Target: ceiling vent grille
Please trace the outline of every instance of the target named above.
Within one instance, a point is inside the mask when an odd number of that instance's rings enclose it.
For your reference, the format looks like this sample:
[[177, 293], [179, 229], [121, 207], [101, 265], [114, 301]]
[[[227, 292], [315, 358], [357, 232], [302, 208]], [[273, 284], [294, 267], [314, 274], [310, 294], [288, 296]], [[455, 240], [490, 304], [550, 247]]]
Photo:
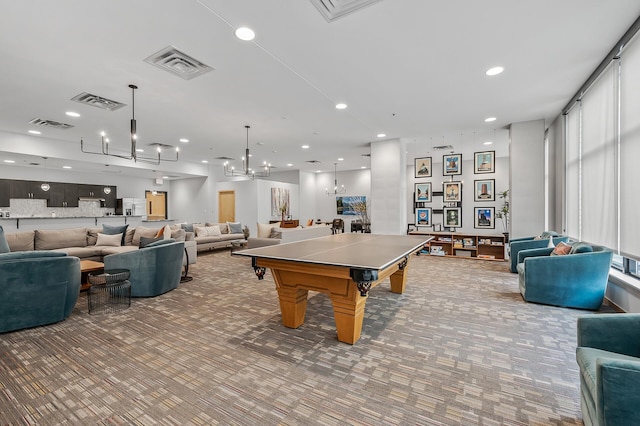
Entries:
[[307, 162], [305, 163], [316, 164], [321, 162], [317, 160], [308, 160], [304, 162]]
[[189, 80], [199, 76], [213, 69], [207, 65], [178, 50], [174, 46], [169, 46], [146, 58], [144, 61], [180, 77], [186, 80]]
[[330, 22], [344, 16], [357, 11], [363, 8], [378, 2], [382, 0], [311, 0], [311, 2], [318, 10], [325, 19]]
[[35, 118], [30, 121], [29, 120], [29, 124], [33, 124], [38, 126], [54, 128], [61, 129], [69, 129], [74, 127], [75, 126], [68, 124], [59, 122], [52, 120], [48, 120], [39, 118]]
[[146, 145], [155, 149], [159, 148], [163, 150], [175, 149], [175, 147], [171, 145], [160, 143], [149, 143], [151, 144]]
[[72, 98], [71, 100], [87, 105], [97, 107], [106, 110], [110, 111], [114, 111], [121, 108], [125, 106], [126, 104], [112, 100], [92, 94], [86, 92], [82, 92], [82, 93]]
[[221, 157], [216, 157], [213, 159], [220, 160], [235, 160], [235, 158], [223, 156], [219, 156]]
[[440, 146], [433, 146], [432, 149], [436, 151], [441, 150], [452, 150], [454, 149], [452, 145], [444, 145]]

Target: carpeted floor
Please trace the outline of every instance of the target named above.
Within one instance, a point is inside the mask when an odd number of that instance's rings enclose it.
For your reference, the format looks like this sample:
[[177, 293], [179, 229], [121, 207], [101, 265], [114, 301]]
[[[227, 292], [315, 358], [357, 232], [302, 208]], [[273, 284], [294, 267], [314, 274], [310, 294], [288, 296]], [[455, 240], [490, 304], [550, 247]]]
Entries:
[[586, 312], [524, 303], [517, 289], [517, 275], [508, 272], [507, 263], [421, 256], [412, 258], [406, 290], [401, 296], [389, 292], [388, 282], [375, 287], [368, 297], [361, 339], [353, 346], [337, 342], [330, 300], [324, 294], [310, 293], [305, 324], [295, 331], [280, 325], [277, 295], [269, 271], [263, 282], [256, 279], [248, 259], [230, 256], [228, 250], [201, 254], [190, 273], [195, 279], [164, 295], [150, 299], [134, 299], [128, 311], [112, 314], [88, 314], [86, 296], [82, 294], [71, 317], [62, 323], [0, 335], [0, 424], [117, 424], [341, 425], [346, 424], [383, 425], [581, 425], [578, 370], [574, 359], [576, 318]]

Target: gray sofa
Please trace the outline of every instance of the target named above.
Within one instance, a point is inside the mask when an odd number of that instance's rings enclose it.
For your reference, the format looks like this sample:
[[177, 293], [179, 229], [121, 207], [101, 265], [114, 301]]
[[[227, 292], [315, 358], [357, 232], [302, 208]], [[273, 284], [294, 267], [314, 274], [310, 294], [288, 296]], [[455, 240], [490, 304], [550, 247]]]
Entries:
[[76, 257], [50, 251], [28, 251], [30, 252], [4, 253], [0, 254], [0, 333], [59, 322], [67, 318], [72, 311], [77, 301], [80, 289], [80, 260]]
[[[183, 229], [190, 231], [193, 228], [194, 238], [198, 252], [221, 248], [227, 248], [231, 247], [231, 241], [244, 240], [245, 236], [243, 232], [231, 232], [228, 223], [213, 223], [207, 222], [203, 223], [182, 224]], [[198, 228], [214, 227], [218, 227], [220, 233], [216, 235], [204, 235], [198, 232]]]
[[[124, 253], [138, 250], [141, 238], [153, 238], [161, 228], [150, 228], [142, 226], [127, 228], [124, 238], [124, 245], [116, 246], [97, 245], [98, 233], [102, 233], [102, 228], [77, 228], [50, 230], [32, 230], [5, 234], [11, 252], [22, 251], [45, 250], [64, 253], [85, 260], [103, 261], [109, 255]], [[177, 241], [183, 241], [185, 250], [182, 256], [182, 264], [186, 267], [197, 262], [196, 244], [192, 233], [182, 230], [179, 225], [172, 225], [171, 230], [171, 237]]]

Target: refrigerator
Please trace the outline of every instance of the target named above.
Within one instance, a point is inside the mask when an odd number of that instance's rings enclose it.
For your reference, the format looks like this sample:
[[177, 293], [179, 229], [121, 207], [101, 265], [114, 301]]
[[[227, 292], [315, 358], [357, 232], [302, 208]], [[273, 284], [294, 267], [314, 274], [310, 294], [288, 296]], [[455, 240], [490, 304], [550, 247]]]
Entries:
[[116, 203], [116, 207], [115, 214], [118, 215], [137, 216], [141, 216], [143, 221], [147, 219], [146, 200], [143, 198], [119, 198]]

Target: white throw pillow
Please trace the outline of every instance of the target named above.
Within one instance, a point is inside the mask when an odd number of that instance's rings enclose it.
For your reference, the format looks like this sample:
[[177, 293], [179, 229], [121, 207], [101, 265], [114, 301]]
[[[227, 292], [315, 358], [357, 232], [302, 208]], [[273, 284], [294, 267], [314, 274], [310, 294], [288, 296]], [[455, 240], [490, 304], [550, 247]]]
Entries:
[[205, 237], [209, 236], [220, 237], [221, 235], [220, 227], [218, 226], [206, 226], [204, 227], [197, 227], [195, 228], [195, 232], [197, 237]]
[[96, 246], [114, 246], [118, 247], [121, 246], [122, 233], [118, 234], [110, 235], [99, 233], [98, 232], [97, 237]]
[[275, 227], [279, 227], [279, 223], [273, 224], [267, 224], [257, 223], [257, 237], [260, 238], [269, 238], [271, 234], [271, 229]]
[[171, 238], [171, 235], [172, 231], [170, 225], [166, 225], [164, 228], [163, 235], [163, 239], [165, 239], [166, 240]]

